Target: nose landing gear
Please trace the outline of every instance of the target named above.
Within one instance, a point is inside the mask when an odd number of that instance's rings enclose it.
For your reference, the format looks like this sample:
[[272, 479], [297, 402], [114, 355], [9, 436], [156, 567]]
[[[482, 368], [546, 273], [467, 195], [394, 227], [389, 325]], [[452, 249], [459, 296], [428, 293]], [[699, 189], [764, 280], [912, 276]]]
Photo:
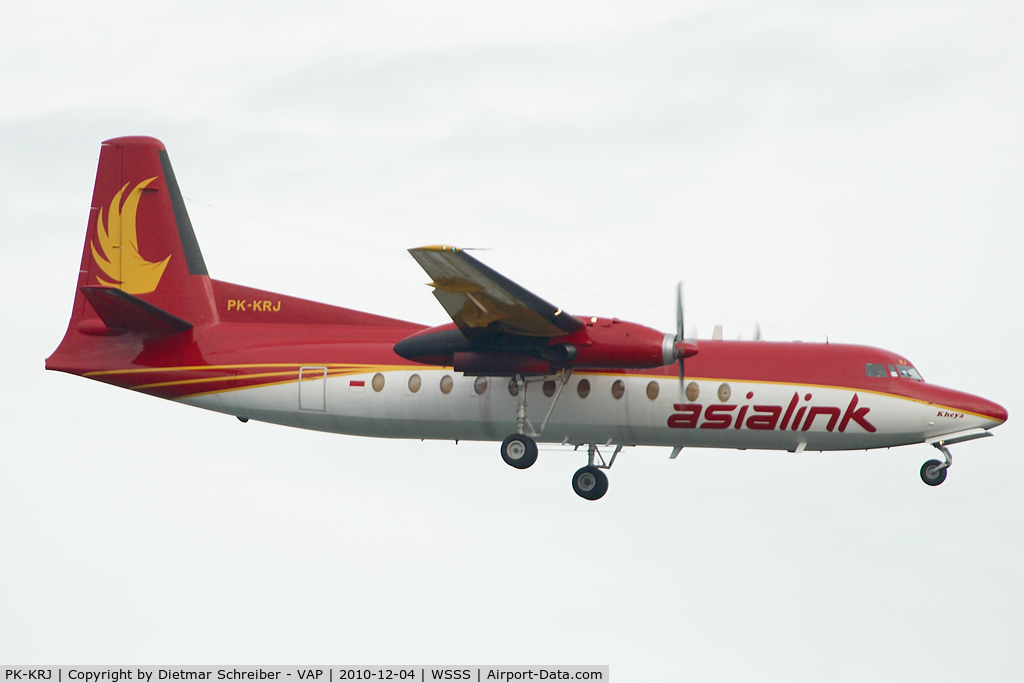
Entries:
[[991, 432], [981, 428], [972, 428], [963, 431], [929, 438], [924, 441], [940, 451], [944, 457], [943, 461], [929, 460], [922, 466], [920, 474], [923, 481], [930, 486], [937, 486], [944, 482], [947, 475], [947, 470], [952, 466], [952, 456], [947, 446], [973, 440], [992, 436]]
[[945, 481], [948, 469], [952, 463], [952, 455], [946, 446], [940, 442], [931, 444], [943, 453], [944, 457], [944, 461], [932, 459], [923, 464], [920, 471], [920, 475], [925, 484], [935, 487], [941, 484]]

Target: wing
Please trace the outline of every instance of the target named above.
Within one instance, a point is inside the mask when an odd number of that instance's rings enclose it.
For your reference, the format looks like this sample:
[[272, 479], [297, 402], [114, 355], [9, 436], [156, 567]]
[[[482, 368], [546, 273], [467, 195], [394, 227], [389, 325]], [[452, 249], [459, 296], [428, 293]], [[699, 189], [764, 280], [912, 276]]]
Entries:
[[584, 326], [584, 322], [538, 297], [475, 259], [462, 250], [454, 247], [437, 245], [410, 249], [410, 253], [431, 278], [435, 296], [467, 338], [476, 331], [494, 331], [530, 337], [552, 337], [574, 332]]

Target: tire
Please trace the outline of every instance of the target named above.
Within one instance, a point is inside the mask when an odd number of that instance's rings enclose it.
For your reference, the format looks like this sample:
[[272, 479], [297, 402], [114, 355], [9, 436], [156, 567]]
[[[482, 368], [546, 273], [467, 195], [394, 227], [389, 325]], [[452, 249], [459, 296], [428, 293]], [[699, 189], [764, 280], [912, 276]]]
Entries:
[[925, 462], [921, 468], [920, 475], [925, 484], [932, 486], [937, 486], [941, 484], [945, 481], [947, 474], [947, 468], [935, 469], [939, 466], [943, 464], [940, 460], [932, 460]]
[[587, 500], [598, 500], [607, 492], [608, 486], [608, 479], [604, 472], [593, 466], [585, 466], [577, 471], [573, 476], [572, 483], [573, 489], [577, 495]]
[[538, 449], [536, 443], [531, 437], [520, 434], [514, 434], [505, 438], [501, 446], [501, 454], [504, 461], [511, 466], [517, 469], [527, 469], [537, 461]]

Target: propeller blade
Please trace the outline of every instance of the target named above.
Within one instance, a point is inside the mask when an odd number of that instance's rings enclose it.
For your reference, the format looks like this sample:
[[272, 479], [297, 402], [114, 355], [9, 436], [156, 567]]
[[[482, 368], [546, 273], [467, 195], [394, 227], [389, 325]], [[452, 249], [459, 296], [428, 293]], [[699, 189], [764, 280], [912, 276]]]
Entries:
[[761, 328], [758, 322], [755, 322], [754, 330], [753, 335], [753, 341], [761, 341]]
[[679, 281], [677, 284], [676, 299], [676, 341], [682, 341], [684, 337], [683, 296], [683, 282]]
[[[684, 338], [683, 288], [683, 281], [677, 282], [676, 299], [676, 342], [682, 342]], [[678, 360], [678, 369], [681, 395], [682, 394], [685, 380], [684, 358], [680, 353]]]

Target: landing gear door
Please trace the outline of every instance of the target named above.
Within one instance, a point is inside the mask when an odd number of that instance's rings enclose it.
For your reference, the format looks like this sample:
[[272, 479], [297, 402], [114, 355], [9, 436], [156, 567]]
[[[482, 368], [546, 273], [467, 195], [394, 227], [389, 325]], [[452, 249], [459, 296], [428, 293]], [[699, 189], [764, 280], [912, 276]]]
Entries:
[[325, 396], [327, 367], [301, 367], [299, 379], [299, 407], [302, 410], [325, 412]]

